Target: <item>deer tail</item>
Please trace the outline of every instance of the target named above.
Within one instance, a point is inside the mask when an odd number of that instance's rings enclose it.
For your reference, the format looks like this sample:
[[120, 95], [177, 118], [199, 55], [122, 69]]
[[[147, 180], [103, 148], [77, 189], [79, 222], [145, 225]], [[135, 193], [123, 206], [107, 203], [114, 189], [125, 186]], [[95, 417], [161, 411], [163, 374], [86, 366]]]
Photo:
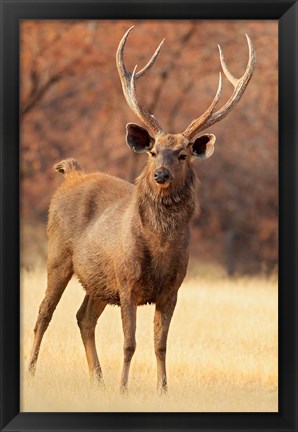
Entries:
[[63, 160], [53, 166], [53, 169], [58, 172], [62, 173], [63, 175], [67, 175], [75, 171], [81, 171], [80, 166], [78, 162], [74, 159], [70, 158], [69, 159]]

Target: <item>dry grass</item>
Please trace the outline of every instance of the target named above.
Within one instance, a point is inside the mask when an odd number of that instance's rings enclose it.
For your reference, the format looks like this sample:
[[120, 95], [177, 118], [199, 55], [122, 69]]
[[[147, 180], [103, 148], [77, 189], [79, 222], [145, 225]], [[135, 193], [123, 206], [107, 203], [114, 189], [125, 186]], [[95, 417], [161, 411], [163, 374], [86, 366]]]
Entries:
[[189, 278], [181, 287], [178, 303], [170, 329], [167, 360], [169, 384], [169, 394], [165, 397], [158, 396], [155, 391], [155, 359], [153, 349], [153, 306], [139, 307], [138, 312], [137, 335], [137, 350], [132, 363], [128, 396], [120, 396], [118, 389], [122, 359], [122, 345], [123, 341], [119, 308], [107, 307], [99, 321], [97, 328], [97, 344], [106, 384], [105, 389], [97, 388], [89, 383], [85, 356], [76, 322], [75, 315], [84, 297], [84, 292], [76, 280], [72, 280], [58, 306], [42, 344], [36, 376], [33, 380], [26, 373], [33, 336], [33, 328], [46, 283], [45, 271], [22, 272], [21, 307], [21, 411], [76, 411], [80, 412], [129, 411], [165, 411], [212, 412], [251, 411], [274, 412], [278, 410], [277, 373], [277, 281], [264, 278], [243, 278], [228, 279], [218, 270], [212, 268], [205, 272], [208, 276]]

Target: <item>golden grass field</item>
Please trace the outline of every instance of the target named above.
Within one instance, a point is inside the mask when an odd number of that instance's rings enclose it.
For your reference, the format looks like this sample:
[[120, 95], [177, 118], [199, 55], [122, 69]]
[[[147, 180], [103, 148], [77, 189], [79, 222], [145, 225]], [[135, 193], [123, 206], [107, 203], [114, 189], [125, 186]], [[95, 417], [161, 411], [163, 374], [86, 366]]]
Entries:
[[227, 278], [222, 270], [211, 267], [205, 269], [198, 275], [189, 276], [181, 287], [178, 302], [169, 331], [167, 361], [169, 393], [162, 397], [156, 393], [156, 369], [153, 345], [153, 320], [154, 306], [139, 307], [137, 321], [137, 349], [132, 362], [128, 395], [122, 396], [118, 391], [122, 362], [122, 346], [123, 340], [119, 308], [108, 306], [100, 318], [96, 329], [97, 345], [105, 381], [105, 389], [92, 386], [89, 380], [86, 360], [75, 316], [84, 296], [83, 290], [75, 278], [69, 284], [59, 304], [43, 340], [35, 378], [28, 376], [27, 369], [33, 336], [33, 330], [38, 310], [46, 285], [46, 275], [45, 270], [23, 271], [21, 277], [21, 411], [65, 411], [89, 412], [124, 411], [225, 412], [278, 412], [278, 358], [277, 353], [278, 329], [277, 298], [278, 294], [276, 278], [254, 277]]

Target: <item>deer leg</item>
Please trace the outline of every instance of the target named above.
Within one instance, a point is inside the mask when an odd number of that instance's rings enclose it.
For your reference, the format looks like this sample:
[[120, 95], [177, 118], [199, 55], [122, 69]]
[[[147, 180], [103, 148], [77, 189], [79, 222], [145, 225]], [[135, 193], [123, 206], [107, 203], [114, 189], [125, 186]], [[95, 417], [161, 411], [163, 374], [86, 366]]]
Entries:
[[167, 392], [167, 386], [166, 363], [166, 349], [168, 332], [171, 320], [176, 305], [177, 295], [172, 298], [166, 301], [168, 302], [156, 303], [156, 308], [154, 318], [154, 344], [155, 352], [157, 363], [157, 390], [161, 393]]
[[97, 354], [95, 340], [95, 329], [97, 321], [99, 317], [102, 313], [105, 308], [106, 303], [95, 300], [86, 295], [82, 304], [76, 315], [77, 319], [78, 325], [80, 329], [82, 340], [85, 348], [86, 356], [90, 374], [90, 378], [99, 381], [97, 382], [102, 382], [102, 371]]
[[121, 392], [126, 392], [127, 388], [128, 379], [131, 360], [134, 354], [136, 347], [135, 333], [136, 329], [136, 311], [137, 307], [135, 303], [130, 299], [120, 299], [121, 307], [121, 314], [122, 322], [124, 337], [124, 345], [123, 347], [124, 359], [121, 378], [121, 383], [120, 388]]
[[29, 372], [34, 376], [36, 369], [36, 365], [43, 336], [50, 322], [55, 309], [73, 273], [71, 263], [68, 261], [59, 266], [48, 266], [48, 278], [47, 289], [43, 300], [40, 305], [38, 316], [34, 330], [34, 339], [29, 366]]

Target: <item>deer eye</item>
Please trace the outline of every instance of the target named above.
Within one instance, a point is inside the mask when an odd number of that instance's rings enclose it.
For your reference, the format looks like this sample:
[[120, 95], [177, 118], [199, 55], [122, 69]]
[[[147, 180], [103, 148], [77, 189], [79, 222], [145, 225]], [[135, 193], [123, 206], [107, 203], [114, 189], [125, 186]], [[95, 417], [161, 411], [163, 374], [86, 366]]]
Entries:
[[152, 157], [156, 157], [156, 152], [152, 151], [149, 151], [149, 152]]
[[179, 160], [186, 160], [187, 156], [186, 154], [180, 154], [178, 157]]

